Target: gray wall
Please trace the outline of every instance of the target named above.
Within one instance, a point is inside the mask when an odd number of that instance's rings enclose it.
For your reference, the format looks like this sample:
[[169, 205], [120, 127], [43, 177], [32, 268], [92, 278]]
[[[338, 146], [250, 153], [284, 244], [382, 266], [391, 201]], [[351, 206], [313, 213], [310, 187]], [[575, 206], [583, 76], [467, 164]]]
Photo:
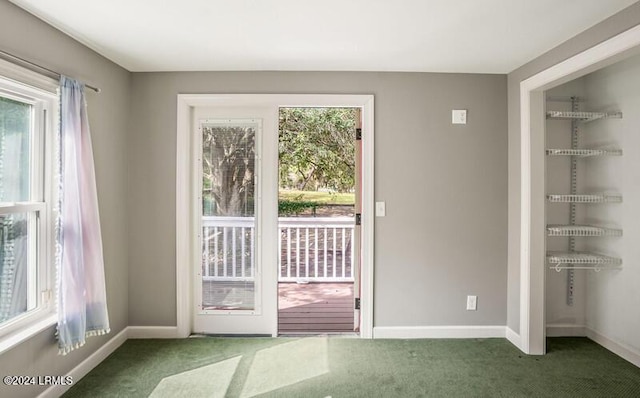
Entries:
[[[375, 219], [375, 326], [448, 325], [504, 325], [506, 321], [507, 164], [506, 79], [505, 75], [483, 75], [408, 73], [187, 72], [183, 73], [134, 73], [132, 79], [132, 135], [129, 141], [130, 182], [129, 186], [130, 228], [129, 318], [131, 325], [176, 325], [175, 273], [175, 163], [176, 97], [178, 93], [349, 93], [375, 95], [375, 197], [387, 202], [387, 217]], [[469, 125], [451, 125], [451, 109], [469, 109]], [[478, 294], [478, 312], [465, 311], [466, 294]]]
[[631, 6], [598, 24], [528, 63], [508, 74], [508, 129], [509, 133], [508, 148], [508, 304], [507, 326], [519, 334], [520, 276], [520, 263], [519, 259], [520, 251], [520, 137], [519, 87], [520, 82], [537, 73], [570, 57], [620, 33], [640, 23], [640, 3], [636, 3]]
[[[112, 332], [107, 336], [90, 338], [86, 346], [64, 357], [58, 356], [54, 326], [0, 356], [0, 375], [64, 375], [112, 337], [128, 325], [128, 290], [127, 195], [127, 152], [130, 73], [83, 46], [46, 24], [6, 1], [0, 0], [0, 48], [17, 55], [102, 88], [102, 94], [88, 93], [88, 104], [95, 160], [104, 249], [107, 292]], [[44, 387], [7, 387], [0, 385], [0, 396], [35, 396]]]
[[616, 191], [622, 193], [624, 201], [620, 204], [587, 207], [586, 219], [592, 223], [621, 227], [624, 232], [624, 237], [592, 239], [590, 243], [592, 250], [623, 258], [622, 270], [587, 274], [587, 290], [586, 325], [606, 337], [636, 351], [640, 351], [640, 317], [636, 316], [640, 303], [640, 268], [637, 263], [640, 258], [640, 225], [637, 221], [640, 217], [640, 186], [638, 182], [640, 166], [640, 111], [640, 55], [591, 74], [584, 78], [589, 109], [597, 111], [623, 111], [623, 118], [598, 121], [586, 124], [585, 145], [598, 146], [612, 145], [623, 149], [623, 156], [584, 162], [590, 191]]

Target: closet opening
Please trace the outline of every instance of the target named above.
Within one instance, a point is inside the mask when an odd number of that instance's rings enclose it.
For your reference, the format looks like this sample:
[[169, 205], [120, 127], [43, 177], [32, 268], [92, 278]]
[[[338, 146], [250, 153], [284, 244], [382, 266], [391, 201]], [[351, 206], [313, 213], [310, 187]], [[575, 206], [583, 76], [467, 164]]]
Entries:
[[633, 265], [639, 250], [634, 243], [638, 238], [633, 219], [640, 210], [640, 193], [634, 183], [636, 170], [640, 167], [640, 154], [635, 152], [637, 132], [640, 122], [637, 110], [640, 104], [640, 59], [638, 48], [640, 44], [640, 28], [633, 28], [521, 82], [521, 191], [520, 332], [509, 338], [526, 353], [538, 355], [546, 353], [546, 336], [585, 336], [640, 367], [640, 338], [636, 337], [640, 321], [627, 316], [640, 302], [636, 294], [640, 273]]

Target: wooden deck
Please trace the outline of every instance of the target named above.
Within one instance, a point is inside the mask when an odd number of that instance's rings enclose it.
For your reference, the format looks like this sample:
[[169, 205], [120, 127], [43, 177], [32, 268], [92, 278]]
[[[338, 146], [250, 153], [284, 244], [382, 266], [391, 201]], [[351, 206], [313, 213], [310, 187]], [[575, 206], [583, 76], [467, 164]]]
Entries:
[[353, 290], [353, 283], [317, 283], [301, 284], [280, 282], [279, 287], [278, 320], [278, 330], [280, 334], [307, 333], [346, 333], [353, 332], [354, 327]]

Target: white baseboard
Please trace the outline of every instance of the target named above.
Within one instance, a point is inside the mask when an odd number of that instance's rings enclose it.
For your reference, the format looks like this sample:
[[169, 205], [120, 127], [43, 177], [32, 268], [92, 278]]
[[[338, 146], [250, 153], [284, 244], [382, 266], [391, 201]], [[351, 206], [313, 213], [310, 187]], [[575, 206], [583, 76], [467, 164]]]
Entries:
[[414, 338], [504, 338], [506, 335], [505, 326], [415, 326], [411, 327], [373, 327], [373, 338], [403, 338], [407, 339]]
[[178, 328], [175, 326], [128, 326], [128, 338], [133, 339], [164, 339], [179, 338], [178, 333]]
[[586, 331], [586, 327], [583, 325], [561, 324], [547, 324], [546, 329], [546, 337], [583, 337], [587, 336]]
[[507, 326], [506, 328], [505, 326], [506, 332], [506, 336], [505, 336], [509, 342], [510, 342], [515, 346], [522, 351], [523, 351], [521, 347], [521, 339], [520, 334], [517, 333]]
[[[125, 328], [108, 341], [83, 361], [71, 370], [67, 375], [72, 377], [74, 383], [76, 383], [105, 359], [127, 340], [128, 328]], [[67, 391], [72, 385], [55, 385], [50, 387], [40, 394], [37, 398], [54, 398], [59, 397]]]
[[638, 367], [640, 367], [640, 351], [632, 347], [609, 338], [594, 330], [587, 327], [586, 326], [585, 331], [588, 338]]

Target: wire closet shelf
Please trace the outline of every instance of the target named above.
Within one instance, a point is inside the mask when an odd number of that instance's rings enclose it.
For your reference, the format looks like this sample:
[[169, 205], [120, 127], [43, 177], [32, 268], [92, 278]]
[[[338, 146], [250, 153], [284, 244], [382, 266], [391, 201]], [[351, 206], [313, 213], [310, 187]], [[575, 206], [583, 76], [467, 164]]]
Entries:
[[595, 193], [593, 194], [551, 194], [547, 195], [548, 201], [554, 203], [622, 203], [622, 195], [615, 193]]
[[571, 110], [552, 110], [546, 112], [546, 119], [551, 120], [570, 120], [571, 142], [571, 148], [547, 148], [545, 152], [547, 156], [564, 156], [570, 158], [570, 194], [547, 194], [547, 200], [552, 203], [569, 203], [569, 224], [548, 224], [546, 228], [548, 237], [568, 237], [568, 251], [550, 251], [545, 255], [550, 268], [560, 272], [567, 269], [567, 305], [573, 305], [574, 279], [574, 270], [592, 270], [598, 272], [604, 269], [618, 269], [622, 267], [622, 259], [589, 251], [576, 251], [576, 238], [583, 237], [617, 237], [622, 236], [622, 230], [617, 228], [610, 228], [576, 223], [576, 211], [579, 204], [622, 203], [622, 195], [615, 192], [601, 192], [581, 193], [577, 192], [578, 158], [620, 156], [624, 155], [622, 149], [609, 146], [601, 146], [593, 148], [581, 148], [579, 143], [580, 129], [579, 124], [602, 119], [622, 119], [622, 112], [580, 112], [580, 104], [583, 100], [574, 96], [568, 98], [548, 97], [547, 101], [571, 102]]
[[622, 259], [592, 252], [576, 252], [547, 252], [547, 262], [553, 265], [549, 267], [559, 272], [564, 269], [582, 269], [593, 270], [597, 272], [603, 269], [616, 269], [620, 268], [622, 264]]
[[623, 233], [621, 229], [608, 228], [590, 225], [547, 225], [547, 232], [548, 236], [563, 237], [602, 237], [607, 236], [616, 237], [620, 237]]
[[547, 119], [570, 120], [575, 120], [584, 122], [588, 122], [601, 119], [620, 119], [623, 117], [622, 112], [587, 112], [565, 111], [547, 111]]
[[623, 153], [621, 149], [546, 149], [546, 154], [549, 156], [574, 156], [581, 157], [604, 156], [622, 156]]

